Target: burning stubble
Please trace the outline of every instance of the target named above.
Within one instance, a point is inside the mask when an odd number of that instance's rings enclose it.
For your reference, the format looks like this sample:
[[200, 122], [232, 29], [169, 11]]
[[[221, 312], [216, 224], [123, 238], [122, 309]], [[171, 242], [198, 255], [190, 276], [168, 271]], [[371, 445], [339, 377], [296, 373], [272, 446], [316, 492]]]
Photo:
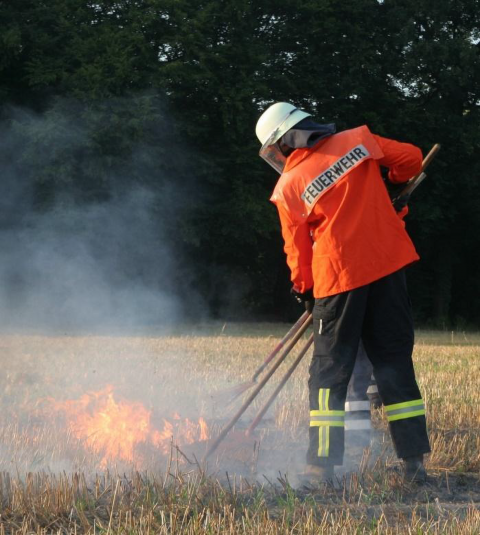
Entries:
[[[212, 324], [202, 330], [186, 331], [175, 336], [143, 337], [74, 337], [0, 336], [3, 374], [0, 378], [1, 423], [0, 428], [0, 470], [24, 474], [33, 471], [79, 471], [89, 476], [100, 471], [128, 471], [133, 469], [164, 474], [173, 453], [179, 470], [197, 470], [196, 462], [205, 452], [209, 437], [213, 437], [236, 410], [214, 401], [211, 394], [251, 377], [262, 355], [267, 354], [276, 340], [268, 336], [274, 333], [280, 338], [286, 327], [267, 325], [247, 333], [248, 327], [226, 326]], [[416, 356], [420, 385], [425, 393], [433, 451], [429, 458], [429, 466], [474, 471], [479, 468], [478, 401], [477, 386], [478, 346], [451, 348], [427, 343], [417, 346]], [[269, 385], [208, 463], [208, 470], [217, 474], [234, 473], [253, 479], [276, 481], [280, 473], [293, 485], [298, 484], [297, 475], [303, 470], [308, 426], [308, 356], [292, 377], [263, 423], [251, 439], [246, 441], [244, 431], [253, 416], [270, 394], [275, 384]], [[375, 426], [381, 435], [381, 466], [395, 463], [382, 414], [375, 414]], [[455, 403], [444, 392], [455, 392]], [[368, 468], [364, 462], [362, 472]]]
[[109, 385], [102, 390], [86, 393], [77, 400], [58, 401], [53, 399], [46, 400], [45, 414], [52, 416], [52, 412], [62, 415], [65, 424], [74, 437], [85, 446], [85, 450], [101, 456], [99, 467], [106, 468], [109, 463], [121, 462], [128, 463], [138, 469], [144, 468], [139, 446], [156, 448], [163, 455], [169, 455], [173, 442], [180, 447], [197, 442], [207, 441], [209, 437], [208, 427], [202, 416], [196, 422], [183, 418], [176, 412], [169, 418], [163, 418], [163, 429], [157, 429], [152, 421], [152, 411], [147, 409], [142, 403], [116, 399], [113, 385]]
[[[157, 473], [164, 471], [172, 454], [178, 455], [181, 469], [190, 469], [205, 453], [209, 438], [216, 436], [235, 408], [218, 402], [213, 395], [239, 377], [238, 364], [246, 359], [254, 348], [249, 340], [221, 335], [206, 336], [199, 332], [188, 335], [152, 337], [81, 337], [2, 336], [2, 353], [11, 364], [3, 379], [3, 394], [0, 399], [4, 424], [1, 438], [3, 453], [0, 468], [25, 473], [33, 470], [58, 471], [81, 471], [90, 475], [105, 470], [139, 470]], [[254, 437], [246, 440], [244, 429], [264, 396], [245, 416], [209, 463], [211, 469], [252, 476], [258, 472], [273, 477], [287, 466], [289, 471], [300, 469], [303, 462], [306, 429], [291, 416], [299, 410], [290, 400], [271, 412]], [[271, 339], [261, 342], [265, 348], [271, 345]], [[264, 454], [261, 467], [257, 463]]]

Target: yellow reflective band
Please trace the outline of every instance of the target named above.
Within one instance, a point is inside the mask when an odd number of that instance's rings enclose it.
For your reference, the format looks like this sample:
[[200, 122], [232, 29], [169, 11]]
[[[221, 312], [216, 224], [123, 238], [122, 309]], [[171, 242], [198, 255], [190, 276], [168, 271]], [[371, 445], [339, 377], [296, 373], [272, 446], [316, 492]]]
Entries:
[[310, 416], [345, 416], [345, 411], [335, 410], [311, 410], [310, 412]]
[[310, 421], [310, 427], [344, 427], [346, 422], [342, 421], [322, 421], [317, 420], [313, 421]]
[[423, 405], [423, 400], [421, 399], [416, 399], [418, 400], [414, 400], [385, 406], [385, 411], [387, 412], [398, 409], [406, 408], [418, 405]]
[[320, 388], [319, 391], [318, 401], [319, 409], [320, 411], [324, 410], [328, 410], [328, 405], [330, 389], [324, 389]]
[[319, 389], [318, 400], [318, 404], [319, 410], [310, 410], [310, 416], [314, 418], [310, 422], [310, 427], [318, 427], [319, 437], [318, 457], [329, 457], [329, 431], [330, 427], [344, 427], [344, 423], [343, 419], [345, 415], [345, 411], [337, 411], [329, 410], [329, 399], [330, 389]]
[[389, 416], [387, 414], [387, 420], [390, 422], [398, 420], [420, 416], [425, 415], [425, 409], [423, 408], [421, 409], [402, 413]]
[[326, 453], [325, 456], [328, 456], [329, 454], [329, 429], [327, 426], [326, 430], [325, 449]]

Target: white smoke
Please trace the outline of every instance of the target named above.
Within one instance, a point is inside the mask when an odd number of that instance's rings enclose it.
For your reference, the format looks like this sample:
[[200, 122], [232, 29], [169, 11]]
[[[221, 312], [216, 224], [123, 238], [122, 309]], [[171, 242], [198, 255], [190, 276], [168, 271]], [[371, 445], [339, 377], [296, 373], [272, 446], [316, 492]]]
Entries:
[[151, 215], [154, 196], [147, 190], [137, 188], [102, 204], [80, 207], [70, 206], [57, 208], [45, 214], [26, 216], [21, 227], [0, 231], [0, 320], [4, 326], [13, 326], [58, 329], [96, 329], [103, 326], [124, 328], [131, 326], [172, 323], [178, 317], [180, 305], [171, 288], [159, 286], [175, 269], [171, 254], [162, 242], [161, 229], [156, 228]]
[[[171, 165], [169, 175], [165, 176], [165, 162], [154, 163], [159, 154], [157, 149], [142, 142], [133, 147], [130, 158], [120, 160], [103, 176], [90, 175], [88, 156], [95, 134], [81, 121], [75, 122], [75, 110], [62, 103], [61, 112], [39, 115], [21, 110], [10, 111], [9, 120], [0, 125], [0, 170], [2, 178], [0, 190], [0, 321], [3, 329], [97, 330], [117, 328], [162, 326], [174, 324], [182, 313], [181, 297], [188, 295], [190, 309], [202, 300], [182, 283], [181, 270], [187, 271], [178, 258], [181, 241], [171, 233], [185, 214], [180, 203], [181, 189], [177, 175], [185, 174], [185, 162], [179, 159], [178, 170]], [[95, 200], [85, 200], [81, 191], [83, 167], [87, 167], [84, 180], [91, 181], [97, 192]], [[51, 199], [38, 206], [38, 186], [48, 190], [42, 182], [51, 179], [55, 186]], [[167, 123], [158, 127], [164, 132], [158, 143], [165, 143], [167, 151], [176, 142]], [[41, 136], [48, 136], [53, 128], [51, 144]], [[176, 213], [177, 221], [172, 221], [171, 213]]]

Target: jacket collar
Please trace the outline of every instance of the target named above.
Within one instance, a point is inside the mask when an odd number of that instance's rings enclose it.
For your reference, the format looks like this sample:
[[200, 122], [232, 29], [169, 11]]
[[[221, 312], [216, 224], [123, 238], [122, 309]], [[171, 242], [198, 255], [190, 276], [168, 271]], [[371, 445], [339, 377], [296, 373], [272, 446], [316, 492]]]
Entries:
[[308, 157], [322, 147], [325, 141], [330, 138], [326, 138], [317, 143], [314, 147], [310, 148], [302, 148], [294, 150], [287, 159], [283, 173], [285, 173], [291, 170]]

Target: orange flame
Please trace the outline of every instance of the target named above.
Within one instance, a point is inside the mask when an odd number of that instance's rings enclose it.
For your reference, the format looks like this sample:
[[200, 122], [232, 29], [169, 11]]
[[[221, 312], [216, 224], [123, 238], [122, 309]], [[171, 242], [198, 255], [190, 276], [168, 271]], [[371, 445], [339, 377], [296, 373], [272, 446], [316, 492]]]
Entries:
[[101, 466], [105, 467], [109, 461], [121, 460], [135, 463], [136, 458], [135, 451], [139, 444], [148, 443], [158, 448], [166, 455], [170, 452], [172, 441], [176, 441], [181, 445], [208, 440], [209, 436], [208, 426], [202, 417], [197, 423], [188, 419], [183, 419], [176, 413], [169, 419], [164, 419], [163, 431], [151, 428], [151, 412], [138, 402], [116, 401], [113, 392], [113, 387], [110, 385], [97, 392], [89, 392], [83, 395], [80, 399], [61, 402], [50, 400], [54, 409], [64, 413], [67, 419], [69, 427], [74, 436], [83, 442], [85, 446], [94, 452], [102, 455]]
[[164, 419], [164, 426], [162, 431], [154, 431], [152, 438], [152, 443], [162, 450], [163, 454], [168, 454], [173, 440], [176, 439], [183, 444], [191, 444], [198, 441], [205, 441], [209, 439], [209, 432], [207, 424], [201, 416], [198, 423], [192, 421], [187, 418], [182, 420], [176, 413], [172, 418], [174, 422]]

